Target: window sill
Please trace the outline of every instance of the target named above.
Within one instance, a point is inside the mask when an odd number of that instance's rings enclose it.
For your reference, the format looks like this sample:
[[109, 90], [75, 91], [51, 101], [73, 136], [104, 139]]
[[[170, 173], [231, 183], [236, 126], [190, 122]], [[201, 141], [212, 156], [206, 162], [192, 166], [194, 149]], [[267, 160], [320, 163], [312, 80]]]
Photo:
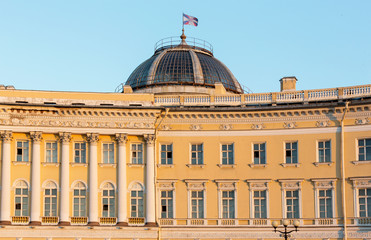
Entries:
[[218, 164], [216, 165], [220, 168], [235, 168], [236, 164]]
[[87, 167], [88, 164], [86, 163], [70, 163], [70, 164], [72, 167], [79, 166]]
[[360, 165], [367, 164], [371, 164], [371, 161], [369, 160], [367, 161], [353, 161], [351, 162], [355, 165], [359, 165], [360, 163]]
[[11, 162], [15, 165], [24, 165], [29, 166], [30, 164], [29, 160], [28, 162], [17, 161], [13, 161]]
[[45, 166], [53, 166], [57, 167], [61, 164], [60, 163], [56, 162], [42, 162], [42, 165]]
[[131, 163], [127, 163], [128, 167], [140, 168], [144, 168], [144, 164], [137, 164]]
[[300, 167], [301, 164], [299, 163], [281, 163], [280, 165], [283, 167]]
[[332, 162], [315, 162], [313, 163], [316, 167], [326, 165], [330, 166], [334, 163]]
[[266, 168], [267, 166], [267, 164], [248, 164], [249, 167], [254, 168]]
[[185, 165], [189, 168], [204, 168], [205, 164], [187, 164]]
[[160, 168], [173, 168], [174, 166], [174, 164], [157, 164], [157, 167]]
[[116, 168], [116, 164], [112, 163], [99, 163], [98, 165], [101, 167], [111, 167]]

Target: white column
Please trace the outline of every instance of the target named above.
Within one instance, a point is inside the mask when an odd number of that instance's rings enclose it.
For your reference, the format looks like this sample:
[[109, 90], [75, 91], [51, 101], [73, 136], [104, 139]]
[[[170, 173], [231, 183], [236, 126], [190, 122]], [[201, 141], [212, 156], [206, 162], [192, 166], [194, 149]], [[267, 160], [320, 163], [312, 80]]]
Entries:
[[41, 224], [40, 219], [40, 196], [41, 198], [40, 191], [41, 188], [40, 183], [40, 142], [42, 137], [42, 133], [40, 132], [30, 132], [30, 136], [32, 140], [32, 151], [31, 174], [31, 212], [30, 225], [39, 225]]
[[89, 225], [99, 225], [98, 216], [98, 177], [97, 168], [98, 164], [97, 159], [97, 144], [99, 139], [99, 135], [96, 133], [88, 133], [87, 135], [87, 139], [90, 144], [89, 145], [89, 174], [88, 179], [89, 179], [88, 183], [89, 197], [89, 214], [88, 212], [89, 220]]
[[60, 195], [60, 216], [59, 225], [70, 225], [69, 216], [70, 209], [69, 208], [69, 188], [70, 190], [69, 181], [69, 161], [70, 147], [71, 133], [64, 132], [60, 132], [59, 135], [60, 140], [61, 144], [61, 171], [60, 184], [61, 188]]
[[11, 174], [10, 176], [11, 168], [11, 150], [12, 132], [10, 131], [3, 131], [5, 132], [1, 133], [1, 137], [3, 142], [2, 146], [2, 158], [1, 181], [2, 184], [1, 189], [1, 195], [0, 216], [0, 224], [7, 225], [11, 223], [10, 212], [10, 196]]
[[127, 197], [126, 168], [126, 150], [127, 134], [119, 133], [120, 134], [116, 134], [116, 138], [118, 145], [118, 154], [117, 163], [118, 167], [117, 174], [118, 196], [118, 221], [117, 225], [121, 225], [123, 226], [127, 225]]
[[146, 190], [146, 224], [147, 226], [156, 225], [155, 208], [155, 167], [154, 148], [155, 136], [153, 135], [144, 135], [144, 138], [146, 141], [146, 186], [145, 184]]

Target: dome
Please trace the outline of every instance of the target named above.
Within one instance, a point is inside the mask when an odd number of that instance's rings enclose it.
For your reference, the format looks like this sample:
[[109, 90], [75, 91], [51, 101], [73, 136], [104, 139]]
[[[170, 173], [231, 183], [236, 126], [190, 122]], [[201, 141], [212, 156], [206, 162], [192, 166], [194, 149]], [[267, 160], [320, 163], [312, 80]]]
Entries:
[[222, 83], [227, 92], [236, 93], [242, 93], [242, 89], [240, 85], [229, 69], [221, 62], [213, 56], [212, 46], [205, 41], [193, 38], [189, 41], [185, 41], [186, 37], [183, 32], [180, 40], [173, 37], [161, 40], [155, 45], [155, 50], [154, 55], [145, 61], [136, 68], [129, 77], [124, 85], [130, 85], [134, 92], [171, 93], [213, 93], [216, 83]]

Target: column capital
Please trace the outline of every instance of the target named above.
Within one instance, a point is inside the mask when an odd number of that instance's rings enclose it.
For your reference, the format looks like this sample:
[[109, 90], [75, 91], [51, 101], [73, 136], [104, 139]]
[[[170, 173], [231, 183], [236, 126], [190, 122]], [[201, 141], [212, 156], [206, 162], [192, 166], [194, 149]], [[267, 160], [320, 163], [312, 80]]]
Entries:
[[145, 134], [144, 137], [145, 140], [148, 145], [153, 145], [155, 140], [155, 135], [153, 134]]
[[128, 142], [127, 134], [123, 133], [117, 133], [116, 135], [115, 133], [115, 138], [119, 145], [120, 144], [126, 144], [127, 140]]
[[6, 131], [1, 132], [1, 137], [3, 141], [4, 142], [8, 143], [12, 141], [13, 137], [13, 135], [12, 131], [10, 131], [6, 130]]
[[97, 144], [97, 143], [99, 140], [99, 134], [97, 133], [88, 133], [86, 134], [87, 138], [87, 141], [91, 144]]
[[71, 133], [67, 132], [59, 132], [59, 139], [61, 143], [69, 143], [71, 140]]
[[34, 144], [35, 143], [40, 143], [40, 142], [42, 138], [42, 132], [36, 131], [32, 131], [31, 133], [30, 131], [30, 136]]

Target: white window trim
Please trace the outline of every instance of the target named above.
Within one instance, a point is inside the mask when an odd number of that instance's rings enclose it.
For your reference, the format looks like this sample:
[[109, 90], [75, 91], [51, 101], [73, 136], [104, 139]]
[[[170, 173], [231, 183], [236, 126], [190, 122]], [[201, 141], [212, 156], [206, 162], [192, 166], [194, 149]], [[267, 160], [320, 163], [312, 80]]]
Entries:
[[[235, 146], [234, 142], [221, 142], [219, 146], [220, 146], [220, 152], [219, 150], [220, 156], [220, 166], [229, 165], [234, 166], [232, 165], [236, 165], [235, 156]], [[222, 159], [223, 159], [222, 152], [222, 145], [231, 145], [233, 146], [233, 150], [232, 154], [233, 162], [232, 164], [226, 163], [228, 164], [223, 164]]]
[[256, 191], [260, 191], [265, 190], [266, 192], [266, 202], [267, 210], [266, 208], [267, 214], [267, 218], [265, 219], [269, 219], [270, 215], [269, 195], [268, 183], [270, 182], [270, 179], [265, 179], [261, 180], [246, 180], [249, 185], [249, 189], [250, 209], [250, 218], [253, 219], [255, 218], [253, 195], [253, 192]]
[[355, 159], [357, 160], [353, 161], [351, 162], [356, 165], [359, 164], [371, 163], [371, 161], [369, 160], [360, 161], [359, 158], [359, 140], [367, 139], [371, 139], [371, 137], [369, 136], [364, 136], [366, 137], [361, 137], [355, 138], [355, 144], [356, 148], [355, 155], [356, 153]]
[[[87, 165], [89, 162], [89, 157], [88, 155], [89, 151], [88, 142], [84, 141], [76, 141], [74, 142], [73, 143], [73, 158], [71, 164], [74, 165], [79, 165], [79, 164], [83, 165]], [[75, 162], [75, 143], [85, 143], [86, 148], [85, 149], [85, 157], [86, 155], [85, 163], [78, 162], [80, 163]], [[81, 160], [81, 157], [80, 158]]]
[[237, 195], [237, 184], [238, 180], [215, 180], [216, 184], [217, 182], [218, 198], [218, 216], [221, 220], [223, 217], [223, 212], [222, 193], [224, 191], [234, 191], [234, 207], [235, 207], [234, 211], [235, 215], [234, 219], [237, 219], [238, 217]]
[[[32, 149], [31, 142], [29, 139], [16, 139], [15, 142], [15, 160], [12, 162], [17, 163], [30, 163], [32, 158], [31, 159], [32, 154], [31, 149]], [[17, 148], [18, 150], [17, 143], [20, 142], [28, 142], [28, 161], [17, 161]], [[23, 152], [22, 155], [23, 157]]]
[[[281, 165], [285, 167], [291, 165], [295, 165], [296, 167], [300, 166], [299, 149], [299, 141], [297, 140], [288, 140], [283, 142], [283, 157], [284, 155], [283, 163]], [[286, 163], [286, 143], [294, 143], [296, 142], [297, 144], [297, 163]]]
[[191, 192], [194, 191], [203, 191], [204, 201], [204, 207], [203, 205], [204, 211], [204, 217], [203, 219], [207, 218], [207, 207], [206, 209], [207, 203], [206, 205], [207, 200], [206, 187], [206, 183], [209, 181], [207, 180], [185, 180], [186, 186], [187, 186], [188, 206], [188, 218], [190, 219], [192, 218], [191, 203]]
[[286, 208], [287, 210], [286, 201], [286, 192], [287, 190], [292, 191], [298, 190], [299, 196], [299, 216], [298, 220], [301, 221], [300, 219], [302, 218], [302, 195], [301, 184], [303, 180], [301, 179], [291, 179], [289, 180], [279, 180], [277, 181], [281, 183], [281, 189], [282, 209], [282, 215], [283, 219], [286, 219], [287, 213]]
[[[47, 184], [50, 182], [54, 184], [57, 190], [56, 201], [56, 216], [53, 217], [58, 217], [59, 215], [59, 197], [58, 193], [60, 189], [56, 181], [49, 179], [50, 180], [45, 180], [42, 185], [42, 194], [43, 200], [42, 211], [44, 215], [45, 213], [45, 189], [48, 189]], [[50, 216], [45, 216], [48, 217]]]
[[315, 189], [315, 218], [318, 219], [320, 218], [319, 199], [319, 190], [327, 190], [331, 189], [332, 197], [332, 208], [333, 218], [336, 218], [336, 207], [335, 202], [336, 204], [335, 197], [335, 187], [336, 179], [311, 179], [312, 183], [313, 182]]
[[158, 215], [160, 219], [161, 217], [161, 191], [173, 191], [173, 219], [177, 218], [176, 217], [176, 190], [175, 185], [178, 180], [157, 180], [157, 194], [158, 198], [156, 200], [156, 205], [159, 206], [158, 209]]
[[[44, 144], [45, 155], [44, 158], [44, 163], [42, 164], [58, 164], [60, 161], [59, 154], [60, 156], [59, 152], [60, 153], [59, 145], [57, 140], [46, 140]], [[46, 155], [47, 147], [47, 143], [56, 143], [57, 149], [56, 147], [57, 153], [57, 162], [48, 162], [47, 159], [47, 153]]]
[[354, 212], [355, 217], [359, 218], [359, 206], [358, 195], [359, 189], [367, 188], [371, 188], [371, 177], [365, 177], [363, 178], [350, 178], [353, 184], [354, 205]]
[[[114, 212], [114, 216], [110, 216], [110, 218], [116, 218], [117, 216], [117, 190], [116, 185], [111, 181], [107, 180], [103, 182], [102, 183], [99, 189], [101, 201], [100, 216], [103, 217], [103, 198], [107, 196], [103, 196], [103, 190], [105, 190], [105, 188], [104, 188], [106, 184], [110, 184], [113, 188], [114, 192], [113, 200], [114, 198], [114, 206], [115, 210]], [[112, 196], [108, 196], [109, 197], [108, 199]], [[109, 209], [108, 212], [109, 214]]]
[[[146, 198], [145, 200], [146, 189], [144, 184], [138, 180], [133, 180], [128, 186], [127, 195], [128, 193], [129, 199], [129, 207], [128, 218], [132, 218], [131, 215], [131, 206], [132, 208], [131, 201], [131, 191], [143, 191], [143, 217], [139, 217], [145, 219], [146, 215]], [[138, 187], [135, 187], [139, 185], [140, 186], [140, 190]], [[137, 213], [139, 213], [139, 209], [138, 208]]]
[[[158, 152], [158, 161], [157, 165], [158, 167], [165, 166], [173, 167], [174, 163], [174, 144], [171, 142], [160, 142]], [[162, 164], [161, 161], [161, 149], [162, 145], [172, 145], [172, 164]]]
[[[116, 152], [117, 148], [115, 142], [111, 141], [106, 141], [101, 143], [101, 164], [106, 165], [115, 165], [117, 161], [116, 160], [117, 156]], [[113, 144], [113, 163], [105, 163], [104, 160], [104, 144]]]
[[[263, 166], [267, 165], [267, 152], [268, 154], [267, 147], [267, 143], [263, 141], [261, 142], [252, 142], [251, 145], [251, 150], [252, 148], [251, 155], [251, 165], [259, 166]], [[262, 144], [264, 143], [265, 145], [265, 164], [260, 164], [262, 163], [256, 164], [254, 162], [254, 145], [257, 144]]]
[[[204, 152], [205, 148], [204, 150], [205, 144], [202, 142], [193, 142], [189, 144], [189, 164], [187, 164], [188, 167], [195, 166], [201, 166], [205, 165], [205, 161], [204, 156], [205, 156]], [[201, 164], [192, 164], [192, 145], [199, 145], [201, 144], [202, 146], [202, 157], [203, 155], [202, 159], [203, 163]]]
[[[332, 154], [333, 156], [332, 152], [333, 148], [332, 147], [332, 140], [330, 139], [320, 139], [316, 140], [316, 162], [314, 163], [316, 166], [321, 165], [331, 165], [333, 163], [332, 158]], [[330, 141], [330, 162], [319, 162], [319, 146], [318, 148], [319, 142], [324, 142], [326, 141]]]
[[[136, 165], [145, 165], [145, 149], [144, 151], [145, 146], [143, 142], [139, 142], [139, 141], [137, 142], [131, 142], [130, 145], [130, 153], [129, 158], [130, 162], [128, 164], [129, 166]], [[132, 149], [133, 144], [142, 144], [142, 163], [133, 163], [132, 159], [132, 155], [133, 147]]]

